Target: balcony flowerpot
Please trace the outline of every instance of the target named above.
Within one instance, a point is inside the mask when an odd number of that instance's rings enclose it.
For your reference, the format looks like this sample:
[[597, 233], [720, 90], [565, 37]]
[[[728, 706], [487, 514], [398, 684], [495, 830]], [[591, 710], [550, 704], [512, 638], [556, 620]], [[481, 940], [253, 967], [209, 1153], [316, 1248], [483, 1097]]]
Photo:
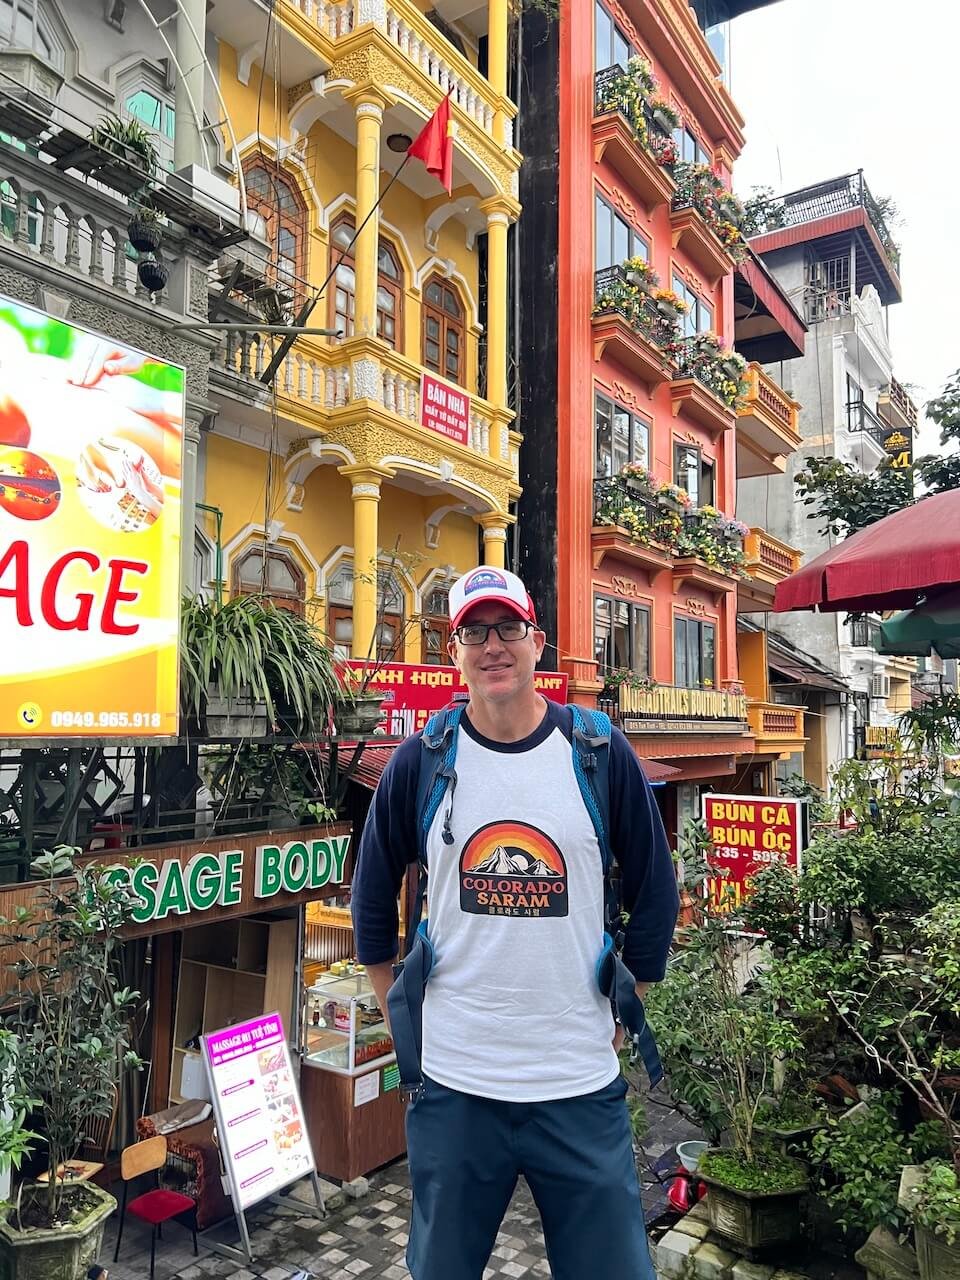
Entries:
[[955, 1240], [953, 1244], [949, 1244], [945, 1236], [936, 1234], [927, 1228], [917, 1224], [915, 1228], [915, 1238], [917, 1258], [921, 1280], [960, 1280], [960, 1239]]
[[144, 253], [157, 254], [162, 241], [162, 232], [159, 223], [154, 219], [137, 214], [133, 217], [128, 225], [127, 234], [129, 242], [138, 253]]
[[667, 495], [661, 495], [658, 499], [658, 504], [670, 512], [682, 513], [686, 509], [683, 504], [671, 496]]
[[657, 309], [662, 316], [668, 319], [676, 320], [678, 315], [677, 307], [661, 299], [656, 301], [656, 305]]
[[711, 1230], [732, 1243], [737, 1250], [752, 1259], [774, 1249], [785, 1249], [799, 1239], [801, 1231], [801, 1203], [808, 1186], [808, 1172], [802, 1161], [778, 1156], [778, 1178], [771, 1181], [770, 1189], [748, 1190], [741, 1186], [735, 1186], [713, 1165], [718, 1157], [728, 1158], [735, 1154], [726, 1149], [711, 1148], [701, 1160], [698, 1175], [708, 1188], [707, 1203]]
[[657, 108], [653, 113], [653, 118], [667, 136], [671, 135], [675, 126], [663, 110]]
[[731, 360], [723, 360], [720, 365], [721, 370], [732, 380], [739, 380], [743, 373], [743, 369], [738, 362]]
[[628, 284], [643, 293], [649, 295], [654, 287], [651, 282], [649, 275], [635, 270], [628, 270], [626, 273], [626, 280]]
[[360, 694], [346, 702], [336, 710], [334, 717], [335, 727], [341, 736], [356, 735], [363, 736], [372, 734], [378, 726], [382, 718], [383, 693], [368, 693]]
[[245, 688], [237, 698], [227, 698], [221, 695], [219, 687], [215, 682], [207, 687], [205, 715], [206, 732], [208, 736], [225, 738], [242, 737], [258, 738], [267, 735], [268, 719], [266, 703], [253, 699], [250, 689]]
[[169, 274], [167, 267], [160, 260], [153, 258], [144, 258], [139, 262], [137, 270], [139, 280], [146, 290], [152, 294], [162, 291], [166, 285]]
[[118, 1208], [116, 1199], [89, 1181], [66, 1188], [64, 1203], [72, 1209], [71, 1221], [53, 1228], [30, 1227], [30, 1190], [25, 1191], [21, 1206], [22, 1230], [18, 1228], [16, 1212], [10, 1209], [0, 1217], [0, 1275], [5, 1280], [81, 1280], [101, 1253], [105, 1221]]

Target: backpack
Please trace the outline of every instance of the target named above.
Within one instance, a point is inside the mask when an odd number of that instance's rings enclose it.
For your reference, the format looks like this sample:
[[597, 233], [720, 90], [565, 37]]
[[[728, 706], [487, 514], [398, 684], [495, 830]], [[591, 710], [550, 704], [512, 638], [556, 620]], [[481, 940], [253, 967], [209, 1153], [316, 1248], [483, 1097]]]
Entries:
[[[450, 826], [457, 777], [455, 769], [458, 733], [466, 703], [458, 703], [432, 716], [422, 732], [415, 806], [419, 873], [414, 908], [407, 926], [405, 958], [395, 969], [396, 980], [387, 1001], [404, 1091], [416, 1098], [423, 1087], [419, 1064], [422, 1042], [421, 1018], [423, 991], [433, 963], [433, 952], [422, 917], [428, 875], [426, 840], [437, 813], [450, 795], [440, 836], [445, 845], [455, 842]], [[610, 823], [609, 767], [611, 720], [605, 713], [567, 704], [572, 718], [573, 771], [599, 844], [604, 878], [605, 924], [601, 954], [597, 964], [597, 981], [632, 1044], [634, 1055], [642, 1057], [652, 1087], [664, 1076], [656, 1045], [646, 1021], [642, 1003], [635, 991], [635, 981], [619, 955], [624, 940], [619, 889], [613, 875], [613, 854], [609, 839]]]

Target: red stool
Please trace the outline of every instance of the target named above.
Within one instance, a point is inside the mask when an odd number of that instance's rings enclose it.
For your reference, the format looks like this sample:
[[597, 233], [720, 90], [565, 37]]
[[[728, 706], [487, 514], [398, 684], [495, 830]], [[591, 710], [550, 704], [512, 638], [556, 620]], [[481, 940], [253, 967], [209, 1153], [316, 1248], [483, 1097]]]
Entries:
[[128, 1203], [128, 1182], [146, 1172], [158, 1171], [164, 1166], [167, 1154], [166, 1137], [156, 1136], [137, 1143], [124, 1149], [121, 1155], [121, 1175], [124, 1184], [114, 1261], [118, 1259], [124, 1224], [127, 1213], [152, 1226], [151, 1245], [150, 1280], [154, 1280], [156, 1241], [162, 1234], [162, 1224], [187, 1212], [193, 1213], [192, 1231], [194, 1255], [198, 1254], [196, 1226], [196, 1203], [193, 1198], [179, 1192], [158, 1187], [138, 1196]]

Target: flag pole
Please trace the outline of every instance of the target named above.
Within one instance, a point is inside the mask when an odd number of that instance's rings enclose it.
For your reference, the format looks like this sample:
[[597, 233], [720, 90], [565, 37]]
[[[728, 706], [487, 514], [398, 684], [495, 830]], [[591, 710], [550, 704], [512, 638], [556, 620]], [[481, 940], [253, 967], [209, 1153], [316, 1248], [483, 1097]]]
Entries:
[[[298, 330], [305, 326], [315, 307], [345, 258], [350, 252], [364, 228], [377, 211], [385, 197], [399, 177], [410, 158], [408, 153], [382, 190], [376, 202], [361, 222], [313, 297], [305, 302], [291, 327]], [[260, 381], [269, 385], [289, 351], [299, 335], [295, 332], [287, 335], [260, 376]]]

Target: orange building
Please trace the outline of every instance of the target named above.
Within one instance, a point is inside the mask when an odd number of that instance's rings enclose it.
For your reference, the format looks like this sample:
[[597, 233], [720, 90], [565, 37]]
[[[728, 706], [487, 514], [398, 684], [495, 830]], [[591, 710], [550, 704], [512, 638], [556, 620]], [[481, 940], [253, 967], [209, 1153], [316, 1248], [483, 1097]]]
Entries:
[[[544, 659], [570, 675], [571, 697], [612, 711], [654, 780], [668, 783], [661, 794], [669, 828], [697, 810], [697, 785], [739, 786], [758, 746], [737, 669], [738, 586], [749, 569], [752, 532], [735, 522], [738, 445], [738, 412], [758, 376], [731, 350], [736, 339], [735, 268], [749, 253], [738, 232], [739, 211], [730, 194], [731, 170], [743, 144], [743, 124], [694, 10], [680, 0], [596, 0], [564, 4], [560, 22], [525, 17], [521, 130], [525, 155], [520, 191], [525, 221], [520, 235], [518, 330], [521, 355], [522, 483], [516, 560], [539, 604], [551, 642]], [[758, 434], [761, 457], [781, 447]], [[743, 606], [769, 608], [753, 594]]]

